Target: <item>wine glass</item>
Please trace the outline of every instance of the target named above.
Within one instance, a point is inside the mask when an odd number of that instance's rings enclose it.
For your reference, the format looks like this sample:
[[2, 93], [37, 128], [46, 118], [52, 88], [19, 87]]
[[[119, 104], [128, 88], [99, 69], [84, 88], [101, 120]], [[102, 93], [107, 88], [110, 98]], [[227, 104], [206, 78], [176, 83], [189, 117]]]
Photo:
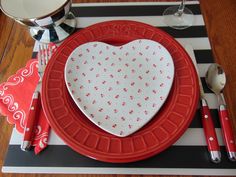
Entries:
[[168, 25], [168, 26], [173, 28], [176, 29], [180, 30], [185, 29], [193, 25], [194, 20], [194, 16], [191, 10], [186, 7], [185, 6], [185, 0], [182, 0], [180, 5], [178, 6], [173, 6], [166, 9], [163, 14], [164, 18], [164, 23]]
[[3, 12], [8, 16], [21, 24], [29, 27], [29, 31], [32, 37], [36, 40], [40, 42], [46, 43], [55, 42], [59, 42], [63, 40], [69, 36], [74, 30], [76, 26], [76, 21], [74, 15], [70, 11], [70, 9], [72, 2], [71, 0], [0, 0], [0, 7]]

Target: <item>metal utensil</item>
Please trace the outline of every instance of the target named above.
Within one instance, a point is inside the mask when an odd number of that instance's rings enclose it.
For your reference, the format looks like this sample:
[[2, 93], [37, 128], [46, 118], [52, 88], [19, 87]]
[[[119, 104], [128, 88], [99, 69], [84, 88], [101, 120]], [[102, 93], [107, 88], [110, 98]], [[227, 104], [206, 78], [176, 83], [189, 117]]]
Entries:
[[209, 67], [206, 74], [206, 82], [208, 86], [216, 95], [218, 100], [219, 106], [219, 116], [222, 129], [223, 136], [225, 143], [229, 159], [232, 161], [236, 161], [236, 147], [234, 139], [233, 131], [229, 118], [228, 112], [227, 110], [225, 101], [223, 96], [222, 91], [226, 83], [226, 78], [225, 73], [221, 66], [217, 64], [213, 64], [209, 66]]
[[44, 44], [40, 44], [39, 46], [38, 59], [38, 68], [39, 80], [35, 90], [33, 94], [32, 100], [29, 112], [27, 121], [24, 129], [23, 140], [21, 145], [21, 149], [24, 151], [26, 151], [31, 147], [31, 143], [32, 137], [34, 133], [34, 128], [39, 116], [39, 112], [41, 108], [41, 102], [40, 95], [42, 83], [43, 74], [47, 64], [52, 54], [52, 52], [53, 51], [49, 50], [48, 45]]
[[[208, 105], [207, 100], [206, 100], [202, 84], [200, 79], [198, 76], [199, 81], [200, 93], [200, 101], [202, 118], [202, 122], [206, 140], [208, 148], [208, 150], [210, 154], [211, 161], [215, 163], [219, 163], [221, 161], [221, 157], [220, 146], [219, 146], [215, 130], [213, 122]], [[199, 77], [196, 59], [194, 53], [194, 51], [191, 45], [187, 45], [186, 44], [185, 49], [189, 55], [195, 67], [195, 69]]]

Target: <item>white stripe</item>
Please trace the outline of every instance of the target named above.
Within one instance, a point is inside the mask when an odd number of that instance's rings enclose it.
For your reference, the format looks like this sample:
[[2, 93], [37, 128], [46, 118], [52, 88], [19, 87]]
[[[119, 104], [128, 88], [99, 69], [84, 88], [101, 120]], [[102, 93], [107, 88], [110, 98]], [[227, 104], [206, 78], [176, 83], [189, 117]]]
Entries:
[[205, 93], [205, 99], [207, 100], [209, 108], [212, 109], [217, 109], [218, 107], [218, 101], [216, 95], [213, 93]]
[[2, 171], [2, 172], [7, 173], [36, 173], [63, 174], [136, 174], [143, 175], [141, 174], [152, 175], [156, 174], [159, 175], [213, 175], [220, 176], [218, 175], [227, 176], [231, 176], [236, 174], [236, 169], [223, 169], [219, 168], [217, 169], [191, 168], [139, 168], [141, 167], [135, 168], [124, 168], [118, 167], [114, 168], [110, 167], [111, 168], [99, 167], [45, 167], [25, 167], [3, 166]]
[[[181, 3], [179, 2], [113, 2], [105, 3], [107, 2], [103, 3], [102, 2], [100, 3], [80, 3], [72, 4], [73, 7], [83, 7], [100, 6], [130, 6], [134, 5], [138, 6], [153, 5], [178, 5]], [[199, 2], [197, 1], [187, 1], [186, 4], [199, 4]]]
[[68, 33], [64, 30], [61, 28], [63, 27], [57, 26], [57, 28], [55, 28], [55, 30], [57, 34], [57, 35], [59, 38], [60, 41], [62, 39], [60, 37], [68, 36]]
[[[177, 146], [206, 146], [206, 140], [204, 134], [204, 130], [201, 128], [188, 128], [187, 130], [175, 144], [172, 145]], [[220, 128], [215, 128], [216, 133], [218, 141], [220, 146], [223, 146], [224, 144], [222, 139], [221, 130]]]
[[208, 37], [201, 37], [197, 38], [176, 38], [176, 39], [184, 48], [187, 44], [192, 46], [194, 50], [210, 50], [211, 48], [210, 43]]
[[37, 41], [35, 41], [34, 48], [33, 47], [33, 52], [38, 52], [39, 48], [39, 42]]
[[[49, 30], [45, 30], [41, 38], [41, 41], [46, 41], [49, 37], [50, 39], [50, 35]], [[30, 28], [33, 29], [35, 28]]]
[[[188, 128], [186, 131], [174, 145], [177, 146], [206, 146], [206, 143], [204, 135], [203, 130], [202, 128]], [[61, 138], [57, 136], [55, 132], [51, 130], [48, 144], [51, 145], [65, 145], [65, 144]], [[22, 140], [22, 134], [19, 134], [14, 127], [10, 141], [9, 145], [20, 145]], [[219, 128], [215, 128], [219, 142], [220, 145], [224, 145], [222, 139], [221, 133], [221, 129]]]
[[75, 21], [77, 24], [77, 26], [79, 22], [78, 19], [74, 18], [76, 19], [74, 22], [74, 19], [68, 19], [62, 23], [68, 24], [67, 25], [72, 27], [75, 26], [76, 27], [74, 24]]
[[[216, 95], [213, 93], [205, 93], [205, 99], [206, 99], [208, 103], [208, 107], [211, 109], [218, 109], [218, 101]], [[199, 109], [200, 107], [200, 103], [199, 103], [197, 108]]]
[[[77, 28], [84, 28], [94, 24], [106, 21], [117, 20], [129, 20], [136, 21], [144, 23], [157, 27], [162, 27], [167, 26], [163, 21], [163, 16], [120, 16], [118, 17], [78, 17], [76, 18], [77, 22]], [[195, 15], [194, 18], [195, 18], [193, 26], [204, 26], [204, 22], [203, 17], [202, 15]]]
[[205, 77], [206, 73], [208, 69], [208, 67], [213, 63], [205, 63], [203, 64], [197, 64], [199, 75], [201, 77]]

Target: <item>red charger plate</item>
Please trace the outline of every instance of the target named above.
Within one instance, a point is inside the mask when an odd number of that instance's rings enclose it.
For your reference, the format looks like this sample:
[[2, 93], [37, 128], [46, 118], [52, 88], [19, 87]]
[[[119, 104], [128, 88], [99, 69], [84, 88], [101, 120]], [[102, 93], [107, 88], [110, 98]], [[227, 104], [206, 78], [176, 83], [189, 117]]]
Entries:
[[[74, 34], [61, 44], [50, 60], [44, 74], [42, 89], [42, 100], [44, 111], [51, 126], [58, 136], [69, 146], [74, 150], [79, 153], [94, 159], [107, 162], [120, 163], [131, 162], [141, 160], [150, 157], [159, 153], [171, 146], [185, 132], [193, 118], [196, 110], [199, 96], [199, 92], [197, 76], [191, 60], [185, 51], [177, 41], [169, 35], [161, 30], [152, 26], [143, 23], [132, 21], [118, 20], [99, 23], [88, 27]], [[136, 39], [145, 39], [143, 38], [156, 41], [162, 44], [171, 54], [174, 61], [175, 69], [175, 77], [171, 91], [165, 103], [161, 109], [152, 120], [141, 129], [135, 133], [127, 137], [121, 138], [110, 134], [99, 128], [91, 122], [85, 116], [74, 103], [67, 90], [64, 78], [64, 69], [67, 58], [76, 47], [87, 42], [95, 41], [99, 41], [115, 45], [122, 45]]]

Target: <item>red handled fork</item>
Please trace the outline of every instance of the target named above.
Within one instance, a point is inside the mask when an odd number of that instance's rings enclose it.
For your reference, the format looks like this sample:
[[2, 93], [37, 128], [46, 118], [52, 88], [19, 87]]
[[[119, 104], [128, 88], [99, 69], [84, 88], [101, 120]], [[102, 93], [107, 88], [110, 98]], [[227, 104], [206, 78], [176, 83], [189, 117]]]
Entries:
[[42, 80], [45, 68], [52, 54], [52, 52], [48, 46], [47, 44], [39, 44], [39, 51], [37, 56], [38, 60], [38, 68], [39, 80], [32, 97], [31, 105], [29, 111], [28, 118], [24, 129], [23, 140], [21, 145], [21, 149], [24, 151], [28, 151], [32, 144], [32, 142], [31, 144], [33, 138], [35, 127], [38, 120], [41, 107], [41, 92]]

